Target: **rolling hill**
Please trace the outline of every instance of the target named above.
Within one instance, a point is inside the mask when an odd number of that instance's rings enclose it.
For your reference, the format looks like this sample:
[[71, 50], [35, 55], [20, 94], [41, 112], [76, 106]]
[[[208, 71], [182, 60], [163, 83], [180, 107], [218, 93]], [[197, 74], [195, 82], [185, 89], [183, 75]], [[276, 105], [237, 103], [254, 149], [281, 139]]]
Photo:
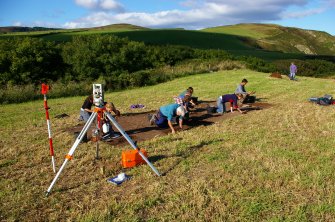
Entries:
[[238, 24], [238, 25], [209, 28], [202, 30], [203, 31], [213, 33], [221, 33], [240, 36], [248, 38], [261, 49], [272, 51], [279, 51], [287, 53], [302, 53], [310, 55], [335, 55], [335, 37], [325, 32], [311, 30], [307, 30], [289, 27], [285, 27], [277, 25], [265, 24]]
[[37, 27], [28, 27], [12, 26], [8, 26], [6, 27], [0, 27], [0, 35], [1, 33], [5, 33], [22, 32], [31, 32], [42, 31], [57, 30], [61, 30], [57, 28], [53, 28]]
[[165, 29], [153, 29], [127, 24], [114, 24], [106, 26], [90, 28], [65, 30], [48, 30], [32, 32], [28, 28], [26, 32], [10, 32], [0, 35], [0, 38], [9, 38], [18, 35], [40, 37], [49, 41], [56, 41], [60, 42], [69, 41], [75, 36], [80, 35], [105, 34], [113, 34], [122, 37], [126, 37], [131, 40], [143, 42], [147, 44], [164, 45], [182, 45], [195, 48], [208, 49], [220, 49], [225, 50], [235, 55], [249, 55], [268, 60], [291, 58], [301, 58], [307, 55], [317, 56], [320, 55], [333, 56], [335, 53], [335, 37], [325, 32], [286, 27], [270, 24], [241, 24], [208, 28], [201, 30]]

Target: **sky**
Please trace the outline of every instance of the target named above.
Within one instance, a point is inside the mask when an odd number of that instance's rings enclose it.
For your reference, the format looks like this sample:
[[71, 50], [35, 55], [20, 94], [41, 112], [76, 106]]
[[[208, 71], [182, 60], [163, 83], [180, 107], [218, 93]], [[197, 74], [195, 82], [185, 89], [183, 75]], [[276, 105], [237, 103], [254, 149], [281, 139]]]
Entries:
[[0, 0], [0, 26], [26, 26], [31, 27], [38, 26], [56, 28], [85, 28], [102, 26], [119, 23], [126, 23], [151, 28], [183, 28], [191, 30], [195, 30], [224, 25], [232, 25], [240, 23], [267, 23], [313, 30], [325, 31], [335, 36], [335, 0], [144, 0], [27, 0]]

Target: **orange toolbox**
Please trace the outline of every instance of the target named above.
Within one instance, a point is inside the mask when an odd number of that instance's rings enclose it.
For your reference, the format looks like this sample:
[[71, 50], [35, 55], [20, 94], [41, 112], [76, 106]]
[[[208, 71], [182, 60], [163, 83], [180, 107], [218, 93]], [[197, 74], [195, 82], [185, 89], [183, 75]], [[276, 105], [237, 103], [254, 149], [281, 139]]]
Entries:
[[[145, 162], [140, 155], [138, 151], [138, 150], [133, 149], [135, 150], [130, 150], [122, 151], [122, 164], [123, 168], [129, 168], [142, 164], [146, 163]], [[141, 152], [145, 155], [143, 156], [148, 157], [146, 150], [142, 149], [141, 148]]]

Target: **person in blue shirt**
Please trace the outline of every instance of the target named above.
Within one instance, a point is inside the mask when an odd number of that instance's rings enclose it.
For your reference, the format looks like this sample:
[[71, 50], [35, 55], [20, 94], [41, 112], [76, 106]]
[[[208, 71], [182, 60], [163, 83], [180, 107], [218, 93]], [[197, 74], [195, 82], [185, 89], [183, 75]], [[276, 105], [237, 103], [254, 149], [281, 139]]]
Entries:
[[184, 120], [187, 120], [189, 117], [189, 109], [195, 106], [196, 105], [193, 100], [192, 97], [193, 91], [194, 93], [193, 87], [188, 87], [186, 90], [179, 94], [179, 96], [175, 97], [174, 98], [176, 103], [180, 105], [183, 105], [185, 109], [185, 115]]
[[226, 112], [225, 103], [228, 102], [230, 103], [230, 110], [232, 113], [235, 108], [237, 110], [242, 114], [246, 112], [241, 111], [238, 106], [238, 100], [240, 100], [244, 97], [243, 96], [242, 94], [227, 94], [220, 96], [217, 100], [217, 113], [221, 113], [222, 114]]
[[173, 134], [174, 132], [175, 134], [175, 130], [172, 123], [172, 119], [175, 117], [179, 117], [179, 126], [182, 130], [183, 120], [184, 115], [185, 117], [185, 108], [182, 106], [178, 104], [171, 104], [164, 106], [160, 107], [159, 111], [150, 118], [150, 122], [152, 126], [153, 125], [155, 124], [159, 127], [164, 128], [169, 126]]
[[175, 101], [179, 104], [183, 104], [186, 109], [190, 106], [190, 104], [194, 106], [195, 104], [192, 98], [193, 91], [194, 93], [193, 87], [187, 87], [189, 88], [178, 95], [179, 96], [174, 97]]
[[183, 97], [187, 94], [190, 94], [188, 95], [192, 96], [194, 89], [193, 91], [193, 87], [188, 87], [186, 90], [179, 94], [179, 97]]

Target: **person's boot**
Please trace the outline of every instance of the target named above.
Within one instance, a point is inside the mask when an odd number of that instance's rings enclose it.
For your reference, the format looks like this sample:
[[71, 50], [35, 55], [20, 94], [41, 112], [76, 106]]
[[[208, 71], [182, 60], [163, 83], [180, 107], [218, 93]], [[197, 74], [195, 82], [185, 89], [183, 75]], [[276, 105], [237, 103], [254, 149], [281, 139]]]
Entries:
[[150, 125], [155, 125], [155, 124], [157, 120], [158, 119], [156, 114], [152, 114], [152, 115], [149, 121], [150, 123]]

